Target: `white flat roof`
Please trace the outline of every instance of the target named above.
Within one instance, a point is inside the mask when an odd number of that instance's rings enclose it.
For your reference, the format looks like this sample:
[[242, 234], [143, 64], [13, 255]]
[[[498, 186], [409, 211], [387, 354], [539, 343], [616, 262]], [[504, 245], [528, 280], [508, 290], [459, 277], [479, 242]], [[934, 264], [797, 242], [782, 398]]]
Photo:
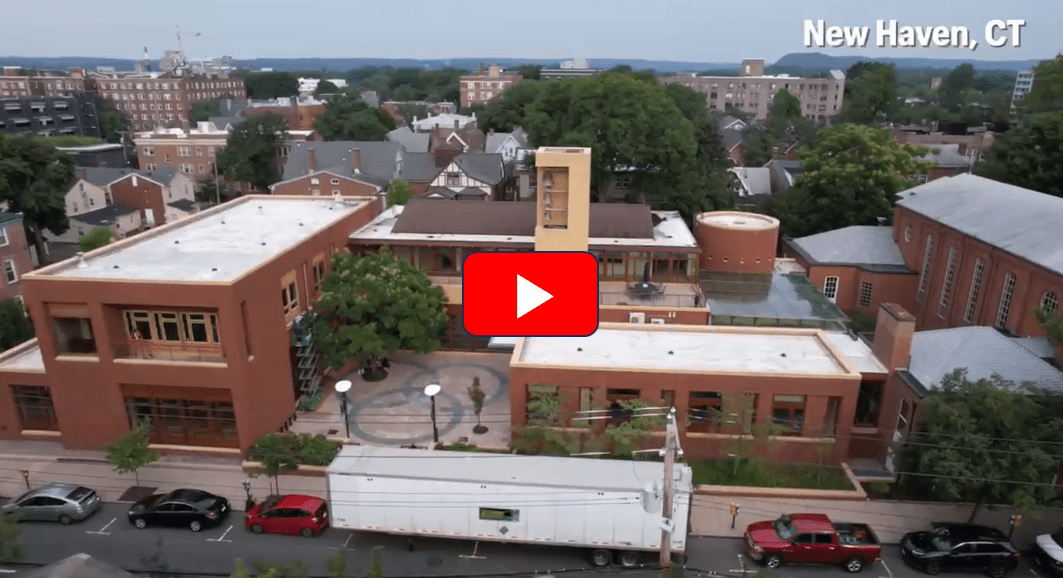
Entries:
[[[367, 225], [350, 235], [351, 240], [372, 240], [396, 242], [401, 241], [430, 241], [434, 244], [441, 244], [445, 241], [457, 243], [514, 244], [534, 244], [535, 240], [534, 235], [502, 235], [394, 233], [393, 229], [403, 208], [400, 204], [391, 207], [379, 215]], [[588, 239], [588, 245], [595, 246], [637, 247], [697, 248], [696, 240], [679, 213], [674, 211], [656, 211], [652, 213], [662, 220], [653, 228], [654, 238], [606, 238], [592, 237]]]
[[34, 345], [30, 348], [0, 362], [0, 370], [17, 371], [35, 371], [44, 372], [45, 368], [41, 351], [34, 339]]
[[735, 228], [758, 229], [762, 229], [778, 225], [778, 220], [768, 216], [751, 213], [729, 212], [719, 212], [715, 213], [705, 213], [696, 217], [699, 222]]
[[888, 373], [887, 369], [878, 359], [867, 344], [861, 339], [853, 339], [848, 333], [834, 332], [825, 333], [833, 346], [849, 359], [855, 369], [862, 373]]
[[658, 370], [675, 373], [686, 372], [724, 372], [796, 375], [847, 375], [848, 371], [821, 342], [816, 332], [798, 333], [739, 332], [731, 331], [624, 329], [600, 327], [597, 332], [587, 337], [537, 337], [525, 338], [519, 361], [523, 364], [610, 370]]
[[39, 272], [57, 277], [182, 282], [224, 282], [236, 280], [259, 265], [283, 253], [370, 202], [365, 200], [340, 202], [311, 197], [304, 199], [292, 198], [248, 197], [223, 206], [221, 211], [203, 213], [131, 239], [131, 243], [109, 251], [103, 247], [100, 256], [86, 255], [86, 266], [78, 267], [76, 258], [65, 261], [61, 270]]

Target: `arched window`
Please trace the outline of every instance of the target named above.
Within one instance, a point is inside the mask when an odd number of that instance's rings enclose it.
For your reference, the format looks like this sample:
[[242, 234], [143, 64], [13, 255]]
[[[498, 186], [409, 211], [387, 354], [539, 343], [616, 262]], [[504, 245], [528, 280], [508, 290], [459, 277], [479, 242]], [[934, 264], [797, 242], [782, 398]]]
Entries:
[[1058, 295], [1053, 291], [1046, 291], [1042, 296], [1040, 303], [1042, 309], [1049, 313], [1055, 313], [1058, 306]]

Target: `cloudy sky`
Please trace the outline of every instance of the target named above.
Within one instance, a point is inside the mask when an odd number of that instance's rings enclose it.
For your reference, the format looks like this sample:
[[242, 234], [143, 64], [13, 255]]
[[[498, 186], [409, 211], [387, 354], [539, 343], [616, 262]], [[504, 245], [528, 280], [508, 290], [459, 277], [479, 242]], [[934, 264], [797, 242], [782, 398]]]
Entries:
[[[744, 58], [766, 58], [769, 63], [788, 53], [817, 51], [837, 55], [957, 58], [983, 60], [1046, 59], [1063, 50], [1063, 7], [1058, 0], [967, 0], [961, 3], [942, 0], [535, 0], [262, 0], [255, 2], [218, 0], [184, 0], [168, 3], [127, 0], [51, 0], [47, 2], [8, 2], [0, 19], [0, 56], [79, 56], [139, 58], [146, 46], [153, 59], [176, 44], [176, 26], [181, 28], [185, 51], [192, 57], [231, 55], [238, 59], [279, 57], [488, 58], [566, 59], [576, 56], [705, 62], [736, 62]], [[965, 48], [876, 48], [876, 20], [892, 20], [911, 26], [966, 26], [979, 44], [975, 51]], [[822, 19], [831, 25], [871, 28], [866, 47], [806, 48], [803, 22]], [[993, 48], [985, 41], [986, 23], [995, 20], [1026, 20], [1021, 32], [1021, 46]]]

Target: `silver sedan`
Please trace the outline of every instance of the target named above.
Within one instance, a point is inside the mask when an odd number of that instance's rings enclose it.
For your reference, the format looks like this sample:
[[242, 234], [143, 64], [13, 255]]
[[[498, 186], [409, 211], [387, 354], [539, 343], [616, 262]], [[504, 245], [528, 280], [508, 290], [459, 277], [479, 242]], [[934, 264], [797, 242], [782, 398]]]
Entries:
[[0, 514], [14, 514], [19, 520], [54, 521], [65, 524], [86, 519], [100, 508], [100, 500], [98, 494], [89, 488], [72, 484], [48, 484], [34, 489], [0, 507]]

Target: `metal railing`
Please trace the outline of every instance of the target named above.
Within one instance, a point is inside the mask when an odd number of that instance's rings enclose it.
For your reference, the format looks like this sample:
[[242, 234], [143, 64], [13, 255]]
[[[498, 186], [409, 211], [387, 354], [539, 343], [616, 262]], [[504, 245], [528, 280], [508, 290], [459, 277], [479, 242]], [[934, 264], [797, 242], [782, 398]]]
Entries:
[[144, 340], [120, 342], [113, 343], [115, 358], [172, 361], [193, 361], [214, 362], [225, 361], [225, 357], [220, 345], [210, 345], [183, 343], [173, 343]]

